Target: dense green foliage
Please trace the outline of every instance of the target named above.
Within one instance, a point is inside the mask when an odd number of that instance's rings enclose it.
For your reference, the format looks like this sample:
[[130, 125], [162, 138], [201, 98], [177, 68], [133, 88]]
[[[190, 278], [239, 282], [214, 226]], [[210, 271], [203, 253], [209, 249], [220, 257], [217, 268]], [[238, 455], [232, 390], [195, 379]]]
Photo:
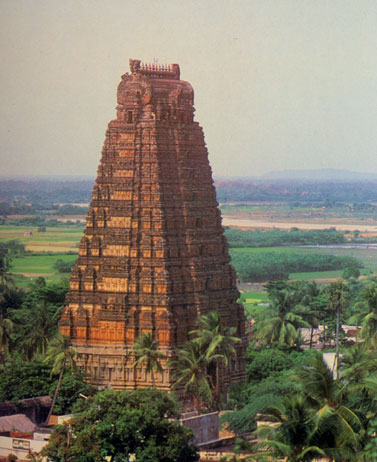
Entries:
[[285, 349], [284, 347], [276, 347], [259, 350], [254, 343], [247, 348], [246, 363], [246, 382], [241, 386], [234, 386], [231, 393], [231, 401], [237, 410], [227, 415], [226, 419], [234, 430], [241, 433], [254, 430], [257, 426], [254, 417], [260, 410], [265, 405], [276, 400], [284, 395], [298, 391], [298, 386], [290, 378], [294, 372], [300, 368], [303, 361], [314, 353], [310, 350], [304, 352]]
[[342, 273], [342, 279], [348, 280], [352, 278], [356, 278], [356, 279], [360, 277], [360, 271], [358, 268], [354, 268], [346, 267]]
[[355, 394], [347, 389], [347, 381], [335, 381], [332, 373], [324, 362], [321, 353], [317, 353], [308, 358], [304, 358], [300, 368], [292, 372], [291, 376], [286, 377], [287, 382], [291, 382], [295, 389], [274, 398], [259, 400], [259, 407], [249, 408], [255, 415], [257, 411], [262, 425], [258, 427], [257, 434], [259, 441], [257, 447], [251, 448], [246, 442], [238, 446], [254, 451], [258, 448], [259, 454], [271, 457], [275, 460], [282, 459], [288, 462], [308, 462], [317, 459], [320, 455], [325, 456], [333, 461], [355, 461], [366, 445], [364, 437], [368, 424], [359, 413], [358, 406], [348, 398], [355, 398]]
[[278, 377], [281, 372], [292, 369], [300, 365], [304, 353], [293, 350], [285, 350], [282, 348], [273, 348], [260, 350], [250, 346], [247, 351], [246, 360], [246, 375], [249, 383], [256, 384], [272, 376]]
[[171, 367], [174, 369], [175, 387], [183, 386], [187, 398], [191, 399], [192, 405], [198, 412], [205, 408], [213, 410], [220, 408], [221, 402], [221, 394], [222, 386], [219, 373], [221, 366], [227, 367], [230, 361], [233, 360], [236, 353], [235, 345], [242, 340], [235, 336], [236, 328], [225, 326], [217, 312], [213, 311], [206, 315], [202, 315], [197, 322], [197, 329], [190, 332], [193, 337], [185, 343], [184, 347], [176, 349], [174, 358], [170, 362]]
[[[265, 285], [270, 305], [254, 311], [253, 336], [256, 340], [248, 348], [246, 358], [246, 383], [232, 388], [231, 399], [235, 410], [224, 417], [232, 428], [241, 433], [246, 431], [253, 432], [260, 442], [253, 447], [241, 441], [237, 448], [254, 453], [258, 449], [258, 460], [281, 459], [290, 462], [308, 462], [325, 456], [336, 462], [352, 461], [375, 462], [377, 440], [375, 435], [377, 406], [377, 362], [374, 351], [377, 341], [377, 283], [374, 277], [359, 279], [352, 276], [345, 280], [322, 286], [301, 282], [272, 282]], [[336, 319], [340, 324], [352, 320], [356, 315], [363, 325], [360, 336], [365, 341], [352, 346], [339, 334], [339, 340], [342, 345], [340, 364], [333, 364], [334, 372], [323, 361], [321, 352], [310, 349], [301, 351], [302, 341], [296, 321], [304, 320], [313, 328], [319, 324], [327, 326], [319, 342], [336, 337]], [[256, 419], [261, 425], [256, 430]], [[283, 323], [290, 323], [292, 327], [288, 328]]]
[[[76, 227], [82, 227], [82, 222], [79, 220], [68, 220], [60, 221], [57, 219], [49, 219], [42, 215], [38, 215], [36, 216], [27, 216], [20, 218], [12, 218], [12, 220], [7, 220], [14, 226], [18, 226], [22, 227], [23, 226], [38, 227], [39, 230], [45, 227], [65, 227], [69, 226]], [[43, 233], [43, 231], [39, 231], [37, 232]]]
[[232, 262], [238, 276], [241, 281], [261, 281], [285, 279], [289, 278], [289, 273], [302, 272], [335, 270], [349, 268], [358, 268], [362, 267], [362, 263], [355, 258], [346, 256], [341, 257], [325, 254], [307, 254], [291, 252], [267, 252], [250, 253], [246, 252], [231, 252]]
[[[335, 380], [332, 373], [322, 359], [321, 353], [312, 350], [305, 352], [290, 352], [275, 348], [259, 351], [253, 344], [248, 351], [248, 361], [249, 371], [257, 371], [264, 361], [268, 366], [268, 371], [261, 376], [249, 374], [247, 382], [240, 388], [232, 390], [232, 399], [237, 409], [224, 417], [237, 432], [256, 431], [256, 420], [275, 422], [275, 426], [258, 427], [257, 435], [260, 440], [257, 448], [242, 444], [238, 447], [254, 452], [259, 447], [259, 453], [293, 462], [312, 461], [320, 452], [311, 452], [308, 448], [315, 447], [335, 461], [356, 461], [358, 456], [363, 455], [362, 461], [372, 462], [376, 446], [374, 417], [377, 410], [377, 362], [371, 353], [361, 345], [357, 345], [347, 351], [341, 364], [339, 380]], [[306, 449], [308, 454], [304, 457], [302, 452]]]
[[55, 365], [58, 358], [58, 350], [54, 355], [50, 350], [59, 337], [58, 332], [58, 322], [68, 288], [68, 281], [64, 279], [54, 283], [48, 283], [41, 277], [37, 278], [25, 291], [15, 287], [12, 277], [9, 273], [10, 266], [9, 257], [2, 255], [0, 259], [0, 363], [0, 401], [7, 400], [13, 400], [49, 394], [60, 387], [61, 395], [56, 394], [57, 401], [56, 408], [61, 412], [70, 411], [71, 406], [77, 399], [80, 392], [86, 393], [90, 390], [80, 374], [72, 374], [63, 368], [59, 371], [55, 370]]
[[78, 462], [104, 462], [108, 460], [118, 462], [135, 458], [139, 461], [148, 462], [193, 462], [199, 459], [196, 448], [188, 442], [192, 432], [187, 428], [182, 426], [175, 420], [178, 416], [176, 403], [166, 393], [153, 389], [132, 391], [117, 391], [109, 390], [99, 393], [92, 398], [82, 401], [78, 411], [70, 422], [62, 426], [56, 427], [47, 446], [43, 449], [43, 454], [54, 462], [62, 462], [68, 460], [74, 460]]
[[48, 206], [40, 204], [42, 203], [28, 204], [16, 202], [0, 202], [0, 215], [6, 216], [11, 215], [20, 215], [24, 214], [27, 215], [33, 214], [32, 215], [44, 216], [45, 212], [53, 213], [60, 216], [73, 215], [82, 215], [86, 213], [88, 209], [87, 207], [84, 207], [72, 205], [63, 205], [55, 204]]
[[71, 260], [69, 261], [65, 261], [62, 259], [58, 259], [54, 265], [54, 268], [60, 273], [70, 273], [75, 263], [76, 259]]
[[338, 244], [346, 242], [344, 234], [334, 229], [322, 230], [301, 230], [294, 228], [288, 231], [279, 229], [265, 230], [244, 231], [235, 229], [227, 229], [225, 232], [230, 248], [256, 247], [268, 247], [292, 245], [315, 245]]
[[[28, 398], [47, 395], [52, 396], [56, 387], [58, 380], [58, 374], [51, 375], [51, 364], [35, 360], [28, 362], [16, 358], [9, 361], [6, 365], [0, 366], [0, 402], [7, 401], [15, 401]], [[57, 401], [55, 411], [60, 414], [66, 414], [71, 413], [74, 403], [80, 399], [80, 394], [89, 395], [93, 393], [95, 389], [84, 381], [84, 375], [78, 371], [74, 373], [67, 371], [64, 376]]]
[[12, 256], [21, 255], [25, 254], [25, 245], [18, 240], [6, 240], [8, 241], [0, 242], [0, 253], [7, 253]]

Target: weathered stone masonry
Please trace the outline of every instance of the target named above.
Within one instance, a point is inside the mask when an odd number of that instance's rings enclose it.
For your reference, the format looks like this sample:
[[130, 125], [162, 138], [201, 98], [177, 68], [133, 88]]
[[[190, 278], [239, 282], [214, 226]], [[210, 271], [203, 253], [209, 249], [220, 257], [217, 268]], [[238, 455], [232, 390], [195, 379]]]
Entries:
[[[79, 365], [88, 372], [91, 382], [96, 385], [130, 389], [145, 387], [151, 380], [143, 368], [134, 368], [133, 343], [143, 332], [151, 332], [168, 357], [172, 357], [175, 347], [184, 345], [189, 331], [195, 328], [198, 316], [217, 309], [224, 325], [236, 325], [238, 334], [244, 340], [244, 309], [236, 302], [238, 295], [234, 270], [230, 265], [227, 243], [224, 235], [202, 129], [194, 120], [193, 89], [189, 83], [181, 80], [179, 66], [142, 65], [139, 60], [130, 60], [130, 74], [123, 75], [117, 91], [117, 119], [109, 123], [83, 237], [80, 243], [78, 259], [70, 280], [70, 290], [60, 324], [61, 332], [71, 337], [73, 346], [80, 352]], [[238, 355], [222, 373], [221, 381], [224, 385], [244, 377], [244, 343], [237, 345]], [[165, 363], [164, 373], [155, 377], [157, 388], [170, 390], [172, 385], [171, 371]]]

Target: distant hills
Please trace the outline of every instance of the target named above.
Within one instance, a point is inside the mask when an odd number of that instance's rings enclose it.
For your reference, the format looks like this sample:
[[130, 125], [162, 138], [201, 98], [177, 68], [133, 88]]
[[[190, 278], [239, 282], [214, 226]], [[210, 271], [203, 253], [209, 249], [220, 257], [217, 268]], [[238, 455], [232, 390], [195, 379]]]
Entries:
[[[365, 208], [368, 202], [377, 202], [377, 174], [355, 172], [337, 169], [318, 169], [316, 170], [296, 170], [274, 171], [259, 177], [217, 177], [215, 182], [217, 191], [217, 198], [218, 202], [245, 201], [265, 201], [272, 202], [276, 201], [317, 203], [329, 201], [349, 203], [363, 203]], [[3, 215], [10, 214], [25, 214], [31, 207], [37, 213], [43, 214], [46, 209], [45, 204], [86, 204], [90, 202], [94, 181], [93, 177], [76, 176], [34, 177], [21, 177], [5, 178], [0, 176], [0, 208], [3, 207]], [[374, 207], [370, 213], [377, 217]]]
[[[323, 168], [324, 169], [292, 169], [271, 171], [259, 176], [215, 176], [216, 183], [242, 182], [247, 183], [251, 182], [262, 183], [268, 181], [302, 181], [306, 182], [311, 181], [318, 182], [337, 181], [342, 182], [377, 181], [377, 173], [357, 172], [348, 170]], [[91, 186], [94, 183], [95, 177], [91, 175], [29, 175], [31, 176], [23, 175], [2, 175], [0, 172], [0, 184], [9, 183], [13, 184], [20, 183], [30, 183], [36, 185], [54, 183], [59, 184], [81, 182], [90, 182]]]
[[288, 169], [290, 170], [272, 171], [261, 176], [260, 179], [273, 180], [300, 180], [323, 181], [373, 181], [377, 180], [377, 173], [356, 172], [347, 170], [337, 169], [312, 169], [302, 170]]

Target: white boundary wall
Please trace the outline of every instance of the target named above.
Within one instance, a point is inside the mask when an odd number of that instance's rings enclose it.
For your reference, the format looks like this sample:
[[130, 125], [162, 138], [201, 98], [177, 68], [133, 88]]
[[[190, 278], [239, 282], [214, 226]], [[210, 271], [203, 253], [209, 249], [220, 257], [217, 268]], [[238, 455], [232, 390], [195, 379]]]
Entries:
[[45, 445], [49, 442], [45, 440], [39, 440], [19, 438], [8, 437], [4, 436], [0, 436], [0, 456], [5, 457], [9, 454], [13, 454], [17, 456], [19, 460], [26, 460], [29, 451], [36, 452], [40, 452]]

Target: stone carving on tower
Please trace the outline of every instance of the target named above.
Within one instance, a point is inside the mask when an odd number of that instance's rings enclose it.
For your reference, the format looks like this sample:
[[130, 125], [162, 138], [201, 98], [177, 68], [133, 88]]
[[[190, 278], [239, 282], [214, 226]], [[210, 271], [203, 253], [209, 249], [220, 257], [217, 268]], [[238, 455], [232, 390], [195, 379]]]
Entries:
[[[80, 354], [77, 364], [88, 373], [88, 381], [99, 386], [120, 389], [135, 389], [151, 385], [151, 377], [142, 366], [134, 368], [133, 344], [139, 335], [148, 332], [159, 342], [159, 348], [169, 358], [173, 357], [175, 348], [183, 346], [200, 315], [216, 310], [225, 326], [235, 326], [243, 342], [236, 345], [237, 355], [222, 372], [221, 383], [225, 386], [244, 377], [245, 323], [243, 308], [236, 302], [239, 296], [223, 230], [202, 129], [194, 119], [194, 93], [190, 83], [180, 80], [179, 65], [146, 65], [137, 60], [130, 60], [130, 74], [123, 75], [117, 91], [117, 118], [109, 123], [86, 223], [86, 228], [79, 247], [79, 256], [70, 278], [70, 290], [60, 323], [61, 332], [71, 338], [72, 345]], [[155, 387], [171, 391], [173, 382], [172, 372], [165, 360], [162, 374], [154, 374]]]

